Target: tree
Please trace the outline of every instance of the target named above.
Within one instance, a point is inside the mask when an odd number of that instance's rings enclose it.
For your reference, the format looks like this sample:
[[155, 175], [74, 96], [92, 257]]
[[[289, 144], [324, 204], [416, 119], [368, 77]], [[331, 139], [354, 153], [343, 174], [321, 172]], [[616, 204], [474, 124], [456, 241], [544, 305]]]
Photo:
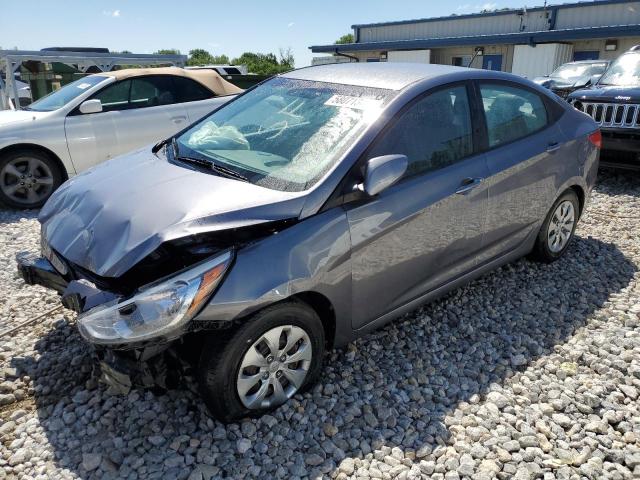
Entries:
[[180, 50], [176, 49], [161, 49], [155, 52], [154, 53], [154, 54], [159, 55], [179, 55], [181, 54]]
[[280, 48], [279, 51], [279, 63], [281, 67], [286, 67], [289, 69], [293, 69], [295, 64], [294, 56], [290, 47], [286, 49]]
[[355, 41], [354, 36], [351, 32], [342, 36], [337, 40], [336, 39], [335, 44], [345, 44], [354, 43]]
[[211, 54], [207, 51], [203, 49], [193, 49], [189, 51], [189, 56], [187, 61], [187, 65], [192, 66], [199, 66], [213, 63], [213, 58]]
[[228, 65], [230, 64], [230, 60], [228, 56], [224, 54], [220, 55], [214, 56], [213, 55], [211, 63], [215, 65]]
[[280, 51], [280, 60], [272, 53], [262, 54], [264, 53], [245, 52], [239, 57], [232, 60], [232, 64], [237, 65], [246, 65], [250, 73], [265, 75], [272, 75], [284, 72], [290, 70], [294, 67], [294, 58], [290, 49]]

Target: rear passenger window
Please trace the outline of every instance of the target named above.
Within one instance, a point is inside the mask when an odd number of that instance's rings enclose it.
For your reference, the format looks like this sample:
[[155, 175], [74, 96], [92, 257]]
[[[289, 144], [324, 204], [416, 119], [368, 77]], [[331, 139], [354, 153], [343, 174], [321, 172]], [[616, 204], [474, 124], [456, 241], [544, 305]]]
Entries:
[[409, 163], [405, 177], [421, 174], [446, 167], [472, 154], [473, 147], [470, 110], [466, 87], [456, 86], [437, 91], [419, 100], [405, 112], [372, 149], [369, 158], [390, 154], [403, 154], [407, 156]]
[[179, 103], [203, 100], [214, 97], [216, 95], [202, 85], [195, 81], [187, 78], [177, 77], [173, 78]]
[[487, 126], [490, 148], [505, 144], [533, 133], [544, 128], [548, 122], [547, 112], [542, 98], [538, 95], [525, 89], [503, 85], [490, 85], [484, 84], [480, 88]]
[[177, 102], [171, 77], [167, 76], [151, 76], [147, 77], [132, 78], [132, 82], [130, 100], [130, 108], [141, 108], [172, 104]]

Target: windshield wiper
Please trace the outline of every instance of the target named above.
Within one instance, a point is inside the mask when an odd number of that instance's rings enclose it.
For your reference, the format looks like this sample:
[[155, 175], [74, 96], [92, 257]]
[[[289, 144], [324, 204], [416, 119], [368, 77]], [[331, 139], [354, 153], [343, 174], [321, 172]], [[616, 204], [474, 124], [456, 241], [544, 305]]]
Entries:
[[[202, 158], [193, 157], [178, 155], [174, 154], [174, 158], [178, 160], [190, 163], [193, 163], [200, 166], [205, 167], [227, 177], [237, 179], [242, 181], [249, 182], [249, 179], [243, 175], [235, 171], [225, 167], [219, 165], [210, 160]], [[175, 142], [171, 142], [174, 144], [174, 152], [176, 151]]]
[[220, 165], [213, 162], [212, 161], [210, 165], [212, 169], [229, 177], [235, 178], [242, 181], [249, 182], [249, 179], [245, 176], [236, 171]]

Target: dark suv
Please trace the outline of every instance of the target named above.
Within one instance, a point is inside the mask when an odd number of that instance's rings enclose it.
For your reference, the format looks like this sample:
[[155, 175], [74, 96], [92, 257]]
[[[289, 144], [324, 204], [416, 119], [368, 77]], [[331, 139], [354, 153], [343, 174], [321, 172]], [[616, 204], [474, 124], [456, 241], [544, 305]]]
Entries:
[[602, 149], [601, 164], [621, 168], [640, 169], [640, 44], [626, 52], [613, 62], [602, 76], [599, 81], [589, 88], [575, 91], [567, 99], [575, 108], [588, 114], [600, 125], [602, 134]]

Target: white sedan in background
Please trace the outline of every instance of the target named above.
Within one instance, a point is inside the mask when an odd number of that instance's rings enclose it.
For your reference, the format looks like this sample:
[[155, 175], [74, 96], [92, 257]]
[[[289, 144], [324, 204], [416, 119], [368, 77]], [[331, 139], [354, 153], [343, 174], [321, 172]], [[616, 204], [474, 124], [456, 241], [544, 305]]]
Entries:
[[190, 71], [175, 67], [168, 68], [132, 69], [94, 74], [75, 81], [33, 103], [23, 110], [0, 111], [0, 201], [15, 208], [35, 208], [41, 206], [55, 189], [67, 178], [101, 162], [143, 146], [169, 137], [228, 101], [243, 90], [221, 78], [216, 72], [209, 70]]

